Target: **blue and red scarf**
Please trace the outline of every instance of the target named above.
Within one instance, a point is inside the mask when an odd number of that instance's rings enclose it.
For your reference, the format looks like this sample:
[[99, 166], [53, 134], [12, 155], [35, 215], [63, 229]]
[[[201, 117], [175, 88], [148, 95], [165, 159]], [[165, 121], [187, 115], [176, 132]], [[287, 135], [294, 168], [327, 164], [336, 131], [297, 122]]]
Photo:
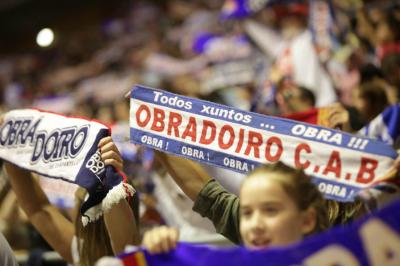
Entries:
[[139, 86], [135, 86], [131, 93], [130, 125], [132, 142], [191, 159], [243, 173], [247, 173], [261, 164], [281, 161], [293, 167], [302, 168], [309, 174], [314, 177], [314, 181], [320, 190], [327, 198], [343, 201], [352, 201], [359, 191], [372, 187], [386, 179], [385, 173], [389, 170], [398, 154], [388, 145], [378, 141], [315, 125], [253, 113], [222, 105], [182, 96], [159, 90]]

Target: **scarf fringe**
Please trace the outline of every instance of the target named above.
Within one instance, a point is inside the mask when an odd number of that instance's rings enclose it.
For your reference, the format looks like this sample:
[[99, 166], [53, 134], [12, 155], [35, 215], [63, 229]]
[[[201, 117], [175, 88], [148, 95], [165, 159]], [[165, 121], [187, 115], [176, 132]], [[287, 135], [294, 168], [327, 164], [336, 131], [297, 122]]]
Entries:
[[113, 205], [117, 204], [119, 201], [128, 197], [132, 197], [136, 191], [132, 186], [126, 183], [121, 182], [121, 183], [111, 189], [101, 203], [92, 207], [92, 208], [88, 209], [82, 218], [82, 223], [84, 227], [90, 222], [98, 220], [103, 214], [111, 209]]

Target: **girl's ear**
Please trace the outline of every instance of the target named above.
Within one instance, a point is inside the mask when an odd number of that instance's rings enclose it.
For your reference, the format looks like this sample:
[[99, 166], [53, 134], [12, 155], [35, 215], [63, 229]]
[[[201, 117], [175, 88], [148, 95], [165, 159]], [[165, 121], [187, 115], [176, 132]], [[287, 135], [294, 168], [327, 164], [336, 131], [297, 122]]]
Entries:
[[311, 207], [302, 212], [302, 219], [301, 230], [303, 235], [306, 235], [310, 233], [315, 229], [317, 221], [317, 216], [315, 208]]

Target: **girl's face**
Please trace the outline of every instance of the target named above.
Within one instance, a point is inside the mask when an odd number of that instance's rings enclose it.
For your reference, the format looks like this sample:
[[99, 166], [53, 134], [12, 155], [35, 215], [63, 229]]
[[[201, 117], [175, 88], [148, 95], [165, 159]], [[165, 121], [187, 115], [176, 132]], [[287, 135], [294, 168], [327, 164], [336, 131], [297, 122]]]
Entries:
[[[305, 211], [300, 211], [293, 199], [289, 196], [280, 183], [272, 178], [266, 178], [264, 173], [257, 173], [247, 179], [243, 183], [240, 193], [240, 232], [243, 240], [246, 247], [253, 248], [264, 248], [272, 246], [282, 246], [294, 243], [302, 239], [303, 235], [312, 231], [315, 225], [315, 213], [311, 214], [309, 210]], [[271, 173], [267, 175], [276, 175], [276, 173]]]

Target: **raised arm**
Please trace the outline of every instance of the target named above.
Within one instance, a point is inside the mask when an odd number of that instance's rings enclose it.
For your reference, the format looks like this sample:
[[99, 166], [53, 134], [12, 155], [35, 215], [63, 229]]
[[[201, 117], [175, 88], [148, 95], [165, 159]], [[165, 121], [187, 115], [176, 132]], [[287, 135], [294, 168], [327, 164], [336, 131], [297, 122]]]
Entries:
[[36, 180], [29, 171], [20, 168], [13, 164], [5, 162], [5, 167], [10, 179], [11, 185], [17, 197], [18, 202], [26, 214], [31, 223], [46, 240], [67, 262], [72, 263], [71, 244], [74, 234], [74, 227], [71, 221], [64, 217], [58, 209], [51, 205], [43, 191]]
[[[196, 162], [180, 157], [171, 156], [157, 151], [157, 157], [167, 169], [169, 173], [186, 195], [194, 201], [193, 210], [198, 213], [203, 217], [206, 217], [212, 221], [217, 231], [235, 243], [241, 243], [239, 228], [239, 200], [237, 196], [226, 191], [219, 183], [212, 179], [204, 169]], [[169, 230], [160, 229], [152, 231], [144, 241], [144, 245], [152, 251], [164, 251], [174, 246], [172, 240], [176, 240], [176, 235]], [[165, 238], [170, 238], [167, 242], [164, 241]], [[162, 246], [166, 243], [170, 243], [166, 246]], [[173, 238], [170, 237], [172, 234]]]
[[[127, 200], [122, 200], [115, 205], [108, 211], [104, 214], [104, 219], [110, 238], [112, 247], [115, 254], [121, 253], [124, 249], [126, 245], [138, 245], [140, 242], [138, 227], [132, 210]], [[102, 159], [105, 164], [114, 166], [118, 171], [122, 171], [123, 165], [123, 161], [119, 152], [111, 137], [106, 137], [101, 140], [99, 144]]]
[[366, 10], [362, 7], [364, 6], [361, 6], [357, 8], [356, 13], [357, 23], [359, 24], [358, 28], [359, 32], [360, 35], [368, 39], [368, 40], [371, 44], [375, 46], [379, 44], [375, 32], [374, 28], [370, 20], [367, 15]]
[[205, 170], [197, 163], [188, 159], [180, 157], [170, 155], [156, 151], [156, 157], [164, 166], [173, 179], [187, 196], [194, 201], [195, 201], [198, 195], [201, 190], [207, 183], [211, 178]]

